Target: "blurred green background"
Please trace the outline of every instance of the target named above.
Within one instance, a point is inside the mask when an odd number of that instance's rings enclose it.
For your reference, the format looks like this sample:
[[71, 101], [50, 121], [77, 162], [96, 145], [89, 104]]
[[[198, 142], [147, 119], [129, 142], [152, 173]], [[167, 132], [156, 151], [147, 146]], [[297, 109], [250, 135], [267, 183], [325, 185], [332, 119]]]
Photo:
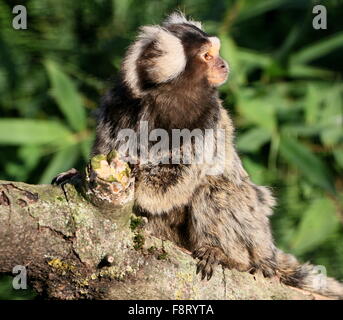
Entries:
[[[34, 0], [20, 1], [0, 0], [0, 179], [23, 181], [30, 183], [49, 183], [54, 175], [72, 167], [81, 168], [87, 162], [94, 131], [94, 120], [91, 116], [98, 104], [99, 98], [111, 84], [111, 80], [117, 73], [124, 53], [140, 25], [158, 23], [173, 10], [180, 9], [203, 23], [208, 32], [220, 37], [222, 44], [222, 55], [229, 62], [232, 71], [229, 80], [221, 89], [221, 96], [237, 127], [237, 146], [247, 169], [256, 183], [272, 186], [279, 202], [272, 220], [277, 245], [287, 251], [295, 254], [303, 261], [311, 260], [315, 264], [324, 265], [330, 275], [343, 280], [343, 115], [343, 84], [342, 80], [343, 60], [343, 0], [316, 1], [306, 0], [150, 0], [92, 0], [72, 1]], [[28, 14], [28, 30], [14, 30], [12, 26], [12, 9], [15, 4], [25, 4]], [[327, 7], [328, 30], [316, 30], [312, 28], [313, 6], [320, 3]], [[33, 295], [10, 291], [10, 278], [2, 278], [0, 284], [0, 299], [25, 299]]]

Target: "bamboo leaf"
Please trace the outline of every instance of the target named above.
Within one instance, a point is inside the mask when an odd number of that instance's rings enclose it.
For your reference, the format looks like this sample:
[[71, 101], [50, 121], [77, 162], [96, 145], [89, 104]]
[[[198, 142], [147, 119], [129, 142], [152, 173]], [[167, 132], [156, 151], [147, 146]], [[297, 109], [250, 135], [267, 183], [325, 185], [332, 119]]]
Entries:
[[332, 179], [326, 166], [321, 159], [309, 150], [306, 146], [302, 144], [292, 137], [288, 136], [283, 133], [281, 136], [280, 151], [282, 156], [292, 165], [299, 169], [302, 174], [311, 182], [316, 185], [332, 193], [335, 193], [335, 188]]
[[6, 119], [0, 119], [0, 144], [7, 145], [29, 145], [53, 143], [58, 144], [65, 142], [69, 143], [73, 141], [72, 133], [63, 125], [57, 121], [47, 120], [18, 119], [4, 118]]
[[293, 239], [291, 247], [295, 254], [302, 254], [313, 249], [322, 243], [336, 230], [339, 225], [339, 221], [335, 211], [335, 207], [331, 200], [323, 198], [314, 201], [305, 212], [302, 218], [298, 229]]
[[302, 64], [294, 63], [291, 62], [288, 71], [289, 76], [296, 78], [324, 78], [329, 79], [334, 77], [334, 72], [324, 69], [310, 66]]
[[305, 64], [309, 62], [322, 57], [343, 46], [343, 31], [318, 42], [310, 45], [303, 49], [298, 52], [292, 56], [291, 61], [292, 64]]
[[254, 128], [249, 130], [243, 134], [240, 135], [237, 141], [238, 150], [250, 152], [255, 152], [260, 148], [267, 142], [270, 140], [271, 136], [270, 132], [266, 130], [263, 128]]
[[78, 131], [84, 130], [86, 127], [86, 116], [81, 97], [76, 88], [74, 82], [70, 79], [68, 75], [63, 72], [61, 68], [57, 63], [50, 60], [46, 60], [45, 65], [51, 82], [52, 90], [52, 94], [56, 101], [61, 111], [62, 111], [71, 127], [75, 130]]
[[246, 118], [250, 123], [255, 124], [265, 129], [271, 133], [275, 130], [277, 125], [276, 120], [275, 105], [266, 99], [260, 97], [256, 97], [253, 92], [247, 90], [240, 93], [239, 98], [238, 109], [242, 116]]
[[236, 20], [236, 22], [241, 22], [263, 14], [269, 11], [274, 10], [282, 6], [285, 3], [290, 1], [288, 0], [266, 0], [264, 1], [256, 1], [246, 2], [245, 6], [241, 11]]

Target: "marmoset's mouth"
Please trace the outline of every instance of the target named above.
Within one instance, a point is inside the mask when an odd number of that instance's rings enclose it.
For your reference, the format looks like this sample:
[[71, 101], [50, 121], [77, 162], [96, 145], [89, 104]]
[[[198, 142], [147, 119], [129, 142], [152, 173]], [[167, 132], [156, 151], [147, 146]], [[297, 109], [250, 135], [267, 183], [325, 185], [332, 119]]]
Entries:
[[222, 72], [222, 74], [221, 75], [209, 77], [208, 79], [210, 83], [211, 84], [215, 86], [219, 86], [226, 82], [227, 81], [229, 72], [227, 68]]

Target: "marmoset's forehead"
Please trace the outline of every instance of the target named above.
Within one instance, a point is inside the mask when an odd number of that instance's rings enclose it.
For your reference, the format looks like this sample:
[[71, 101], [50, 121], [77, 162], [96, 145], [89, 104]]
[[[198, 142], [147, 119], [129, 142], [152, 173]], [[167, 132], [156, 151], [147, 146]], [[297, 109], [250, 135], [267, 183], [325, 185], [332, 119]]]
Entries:
[[178, 24], [172, 24], [165, 27], [168, 31], [180, 40], [185, 48], [193, 49], [191, 48], [198, 49], [202, 47], [213, 47], [218, 52], [220, 48], [220, 42], [219, 38], [211, 36], [199, 28], [192, 24], [186, 23], [180, 23]]
[[196, 51], [203, 47], [206, 48], [214, 47], [217, 52], [220, 48], [220, 41], [217, 37], [213, 37], [202, 30], [191, 24], [187, 23], [182, 23], [180, 24], [174, 24], [166, 26], [165, 28], [178, 39], [182, 41], [181, 42], [186, 49], [190, 50], [194, 49]]

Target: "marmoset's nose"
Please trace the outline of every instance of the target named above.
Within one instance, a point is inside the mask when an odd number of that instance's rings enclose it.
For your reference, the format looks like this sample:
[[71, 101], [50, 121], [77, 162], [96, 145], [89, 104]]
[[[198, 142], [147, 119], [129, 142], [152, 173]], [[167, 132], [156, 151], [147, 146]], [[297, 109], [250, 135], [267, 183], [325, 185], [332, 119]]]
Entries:
[[229, 67], [228, 63], [224, 60], [222, 60], [220, 66], [221, 69], [226, 72], [229, 72]]

